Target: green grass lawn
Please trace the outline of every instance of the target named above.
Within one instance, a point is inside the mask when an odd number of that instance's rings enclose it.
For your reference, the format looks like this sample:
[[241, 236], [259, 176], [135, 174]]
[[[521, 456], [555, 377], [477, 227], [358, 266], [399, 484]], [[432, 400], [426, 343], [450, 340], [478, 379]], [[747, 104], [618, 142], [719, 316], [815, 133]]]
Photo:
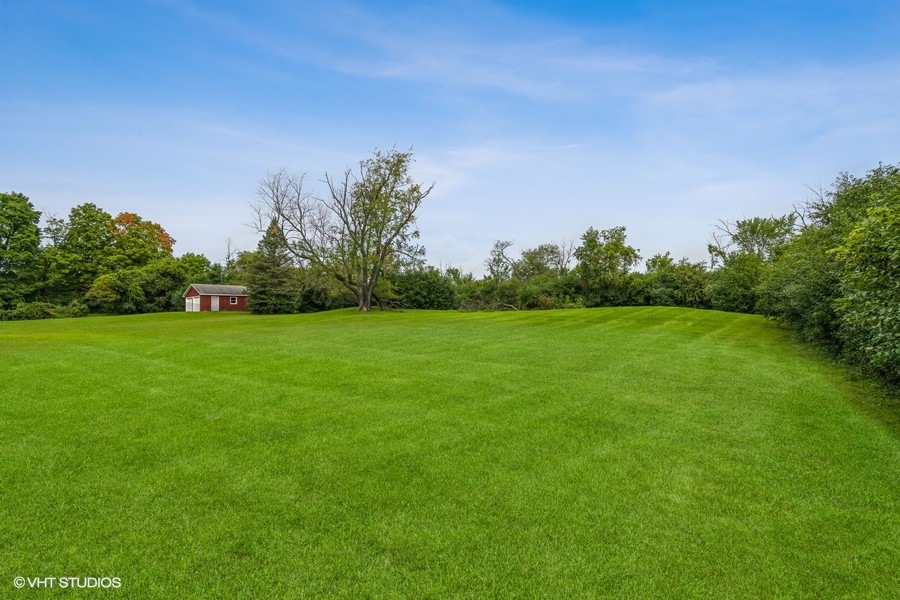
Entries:
[[14, 577], [120, 577], [121, 590], [69, 591], [73, 597], [560, 597], [897, 597], [900, 586], [900, 426], [888, 400], [760, 317], [672, 308], [625, 308], [515, 313], [406, 312], [359, 314], [352, 311], [271, 317], [230, 314], [167, 314], [0, 324], [0, 597], [31, 597], [45, 592], [14, 589]]

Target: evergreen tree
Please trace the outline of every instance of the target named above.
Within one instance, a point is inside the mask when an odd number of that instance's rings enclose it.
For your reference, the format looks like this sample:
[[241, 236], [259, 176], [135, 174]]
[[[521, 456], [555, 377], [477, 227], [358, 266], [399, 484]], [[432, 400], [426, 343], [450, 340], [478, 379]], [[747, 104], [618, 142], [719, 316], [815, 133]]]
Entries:
[[295, 301], [294, 276], [293, 267], [284, 236], [274, 219], [259, 243], [247, 276], [248, 306], [252, 313], [261, 314], [276, 314], [293, 312]]

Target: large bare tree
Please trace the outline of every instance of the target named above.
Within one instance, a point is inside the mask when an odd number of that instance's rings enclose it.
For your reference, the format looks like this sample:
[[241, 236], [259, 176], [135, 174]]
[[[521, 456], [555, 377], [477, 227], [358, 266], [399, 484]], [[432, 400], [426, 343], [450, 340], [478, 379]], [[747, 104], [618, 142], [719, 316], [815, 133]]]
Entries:
[[291, 174], [284, 169], [271, 173], [259, 183], [258, 192], [260, 203], [256, 206], [257, 222], [261, 232], [274, 221], [281, 229], [289, 250], [301, 264], [314, 267], [332, 276], [357, 297], [359, 311], [370, 311], [373, 292], [381, 276], [398, 261], [418, 258], [422, 249], [414, 243], [420, 234], [415, 228], [415, 212], [434, 187], [433, 183], [426, 187], [410, 178], [409, 168], [413, 160], [411, 152], [400, 152], [393, 149], [387, 152], [376, 150], [371, 158], [361, 161], [358, 172], [347, 169], [339, 179], [325, 174], [326, 195], [319, 196], [304, 189], [304, 177]]

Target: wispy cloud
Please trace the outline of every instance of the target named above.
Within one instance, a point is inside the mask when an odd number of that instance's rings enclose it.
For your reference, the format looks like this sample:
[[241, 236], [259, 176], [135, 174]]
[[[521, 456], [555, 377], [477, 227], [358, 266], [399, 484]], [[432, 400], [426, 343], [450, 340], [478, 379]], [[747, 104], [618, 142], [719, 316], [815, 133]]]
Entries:
[[[187, 0], [161, 0], [148, 12], [179, 33], [181, 42], [162, 65], [151, 51], [145, 55], [149, 83], [138, 76], [92, 87], [118, 75], [116, 69], [89, 69], [84, 89], [51, 95], [40, 82], [39, 93], [0, 98], [0, 126], [11, 149], [0, 156], [0, 178], [63, 212], [80, 201], [96, 201], [110, 210], [135, 210], [168, 226], [179, 242], [179, 251], [203, 251], [217, 257], [222, 238], [235, 237], [244, 250], [256, 244], [251, 232], [241, 233], [258, 178], [283, 165], [316, 178], [355, 164], [377, 145], [415, 146], [415, 178], [438, 183], [433, 197], [423, 207], [420, 223], [431, 260], [479, 270], [494, 238], [514, 239], [523, 247], [579, 234], [589, 227], [628, 226], [631, 241], [646, 255], [666, 250], [702, 259], [709, 228], [717, 219], [783, 212], [805, 195], [804, 184], [827, 184], [841, 170], [859, 172], [879, 162], [900, 162], [900, 113], [900, 57], [888, 55], [837, 62], [785, 55], [780, 61], [758, 58], [752, 48], [740, 60], [697, 44], [690, 53], [676, 44], [649, 43], [656, 29], [631, 41], [629, 23], [611, 34], [605, 21], [543, 20], [498, 3], [385, 3], [376, 8], [363, 2], [218, 4]], [[123, 36], [109, 24], [108, 39], [92, 51], [109, 57]], [[104, 13], [80, 4], [95, 31], [104, 32]], [[48, 62], [35, 66], [52, 81], [56, 58], [48, 48]], [[129, 22], [128, 3], [121, 3], [116, 23]], [[170, 38], [147, 30], [145, 43]], [[97, 57], [87, 51], [79, 59], [92, 65]]]
[[856, 118], [895, 111], [883, 101], [886, 93], [895, 97], [900, 89], [900, 61], [879, 61], [878, 63], [852, 66], [796, 65], [764, 72], [711, 77], [697, 81], [680, 83], [651, 95], [650, 100], [660, 106], [687, 108], [716, 115], [737, 115], [764, 111], [819, 118]]
[[544, 32], [537, 40], [512, 27], [500, 36], [493, 32], [465, 33], [460, 23], [432, 23], [416, 15], [394, 14], [388, 17], [355, 5], [337, 4], [332, 15], [285, 13], [284, 29], [294, 31], [289, 35], [273, 30], [265, 24], [246, 22], [219, 10], [202, 8], [186, 1], [166, 3], [183, 16], [200, 21], [234, 40], [267, 54], [361, 78], [402, 80], [442, 87], [464, 87], [485, 89], [541, 100], [590, 100], [598, 94], [621, 96], [639, 87], [644, 89], [656, 78], [688, 77], [711, 68], [709, 60], [690, 62], [658, 55], [627, 52], [614, 46], [600, 47], [586, 43], [570, 31]]

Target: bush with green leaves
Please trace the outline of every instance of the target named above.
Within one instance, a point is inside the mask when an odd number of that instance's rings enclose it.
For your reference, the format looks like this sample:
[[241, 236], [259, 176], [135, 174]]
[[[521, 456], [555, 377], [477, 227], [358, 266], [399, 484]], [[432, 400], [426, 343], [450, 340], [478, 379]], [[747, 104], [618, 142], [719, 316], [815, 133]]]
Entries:
[[822, 227], [811, 227], [804, 230], [785, 250], [763, 279], [758, 289], [757, 311], [761, 314], [773, 317], [793, 329], [801, 340], [818, 344], [835, 353], [839, 347], [838, 335], [839, 323], [836, 308], [836, 301], [839, 294], [841, 277], [839, 265], [831, 250], [833, 246], [833, 235]]
[[105, 274], [98, 277], [84, 296], [86, 302], [91, 309], [101, 313], [112, 314], [148, 313], [183, 309], [181, 296], [189, 282], [184, 265], [173, 258], [158, 260], [142, 267], [132, 267]]
[[84, 304], [78, 301], [74, 301], [67, 306], [59, 306], [45, 302], [41, 302], [19, 303], [14, 309], [0, 310], [0, 321], [31, 320], [58, 318], [70, 318], [87, 316], [89, 313], [88, 307]]
[[452, 279], [433, 267], [421, 269], [408, 270], [390, 277], [393, 295], [396, 299], [396, 303], [403, 308], [445, 310], [458, 308], [459, 304], [456, 287]]
[[710, 307], [716, 310], [735, 312], [752, 313], [756, 308], [758, 296], [758, 287], [763, 279], [766, 266], [762, 258], [754, 253], [734, 253], [725, 258], [723, 265], [712, 274], [706, 292]]
[[709, 304], [707, 296], [707, 287], [710, 281], [710, 275], [704, 263], [693, 263], [685, 258], [675, 263], [667, 251], [665, 254], [658, 254], [648, 259], [645, 274], [636, 274], [632, 282], [631, 288], [633, 304], [642, 305], [677, 306], [696, 308], [707, 308]]
[[572, 272], [559, 275], [554, 272], [548, 272], [521, 283], [517, 294], [517, 307], [521, 309], [540, 309], [540, 310], [584, 307], [584, 299], [581, 293], [580, 281], [576, 273]]
[[845, 352], [851, 360], [871, 367], [895, 383], [900, 383], [900, 177], [896, 188], [886, 195], [874, 196], [865, 216], [850, 232], [843, 245], [835, 249], [834, 253], [842, 271], [842, 296], [838, 301], [837, 310], [841, 323], [839, 335], [845, 346]]

